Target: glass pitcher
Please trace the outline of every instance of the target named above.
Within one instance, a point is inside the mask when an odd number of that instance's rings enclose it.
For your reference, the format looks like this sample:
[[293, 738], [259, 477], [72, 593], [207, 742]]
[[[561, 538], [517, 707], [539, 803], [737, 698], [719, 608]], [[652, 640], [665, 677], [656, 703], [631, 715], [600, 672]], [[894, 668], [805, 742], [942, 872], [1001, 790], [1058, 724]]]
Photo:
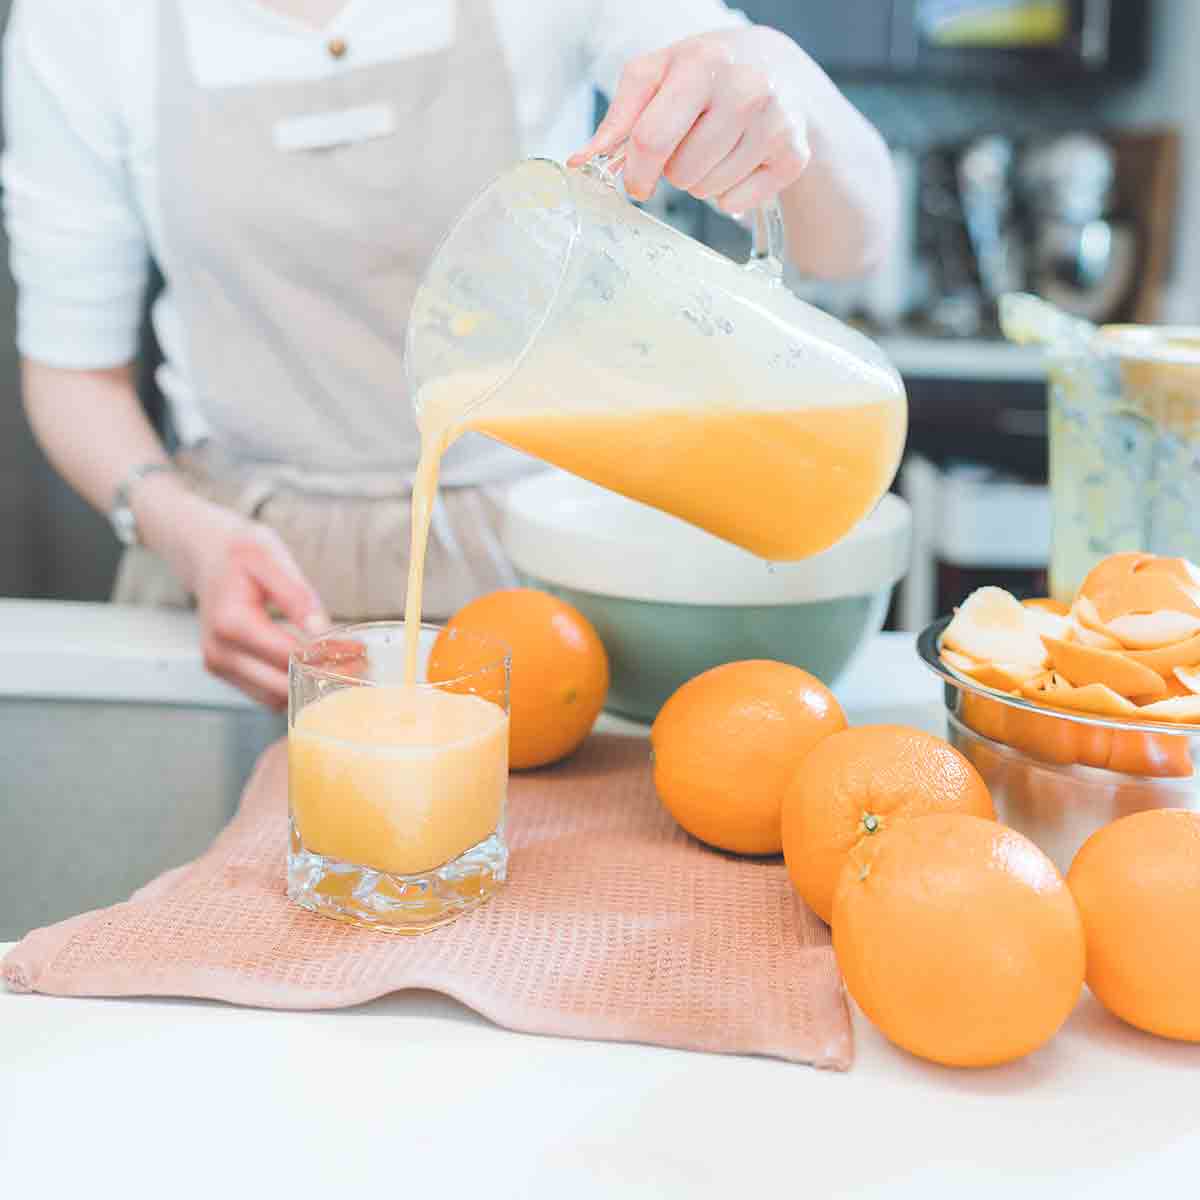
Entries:
[[613, 490], [671, 513], [770, 560], [795, 560], [828, 548], [871, 511], [892, 482], [902, 453], [907, 417], [904, 385], [879, 348], [856, 331], [796, 298], [782, 283], [782, 225], [777, 208], [759, 215], [755, 258], [742, 267], [631, 205], [616, 185], [620, 161], [598, 159], [578, 170], [531, 158], [500, 175], [468, 206], [437, 251], [413, 303], [405, 362], [421, 423], [434, 419], [482, 433]]
[[1200, 480], [1200, 329], [1142, 326], [1107, 326], [1076, 342], [1052, 348], [1048, 366], [1050, 474], [1053, 520], [1050, 588], [1056, 597], [1069, 601], [1091, 567], [1112, 552], [1137, 550], [1200, 561], [1200, 516], [1197, 508]]

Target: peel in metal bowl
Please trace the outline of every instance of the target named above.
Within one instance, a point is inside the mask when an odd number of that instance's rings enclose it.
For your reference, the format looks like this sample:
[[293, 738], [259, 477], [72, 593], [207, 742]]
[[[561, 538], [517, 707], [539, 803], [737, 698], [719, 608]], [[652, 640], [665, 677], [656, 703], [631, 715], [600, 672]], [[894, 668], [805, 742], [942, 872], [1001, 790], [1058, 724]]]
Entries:
[[973, 763], [990, 789], [1000, 819], [1037, 843], [1065, 873], [1078, 849], [1092, 833], [1122, 816], [1153, 808], [1200, 809], [1200, 726], [1124, 720], [1048, 708], [1011, 694], [982, 686], [953, 672], [940, 658], [941, 636], [949, 622], [948, 616], [928, 626], [918, 637], [918, 653], [923, 663], [943, 680], [949, 741]]

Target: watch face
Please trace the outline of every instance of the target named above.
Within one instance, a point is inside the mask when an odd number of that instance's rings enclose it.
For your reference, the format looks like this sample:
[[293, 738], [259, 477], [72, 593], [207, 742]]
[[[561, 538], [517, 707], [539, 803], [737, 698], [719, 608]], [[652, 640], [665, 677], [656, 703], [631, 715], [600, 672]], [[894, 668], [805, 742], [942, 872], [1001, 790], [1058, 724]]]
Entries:
[[137, 544], [137, 529], [135, 516], [129, 507], [123, 506], [114, 510], [111, 515], [111, 522], [118, 539], [124, 546], [133, 546]]

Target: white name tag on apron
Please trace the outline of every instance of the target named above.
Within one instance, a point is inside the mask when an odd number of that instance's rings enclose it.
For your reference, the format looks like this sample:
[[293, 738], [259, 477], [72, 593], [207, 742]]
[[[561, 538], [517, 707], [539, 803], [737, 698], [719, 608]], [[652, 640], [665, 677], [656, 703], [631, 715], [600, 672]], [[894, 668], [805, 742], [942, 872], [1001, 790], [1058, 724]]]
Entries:
[[276, 123], [273, 130], [274, 145], [280, 150], [290, 152], [323, 149], [360, 143], [390, 135], [396, 131], [396, 115], [393, 106], [380, 103], [342, 110], [286, 118]]

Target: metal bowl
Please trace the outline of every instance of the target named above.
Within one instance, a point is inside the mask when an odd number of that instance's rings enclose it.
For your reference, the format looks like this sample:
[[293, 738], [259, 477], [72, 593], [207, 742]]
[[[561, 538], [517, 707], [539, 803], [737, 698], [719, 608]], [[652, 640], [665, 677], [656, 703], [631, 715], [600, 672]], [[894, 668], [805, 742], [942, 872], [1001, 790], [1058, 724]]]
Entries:
[[1016, 696], [976, 684], [954, 673], [940, 658], [940, 639], [950, 617], [932, 623], [919, 636], [917, 646], [921, 661], [943, 680], [949, 741], [975, 765], [990, 789], [1000, 820], [1034, 840], [1065, 873], [1079, 847], [1092, 833], [1120, 817], [1153, 808], [1200, 809], [1200, 726], [1130, 721], [1050, 709]]

